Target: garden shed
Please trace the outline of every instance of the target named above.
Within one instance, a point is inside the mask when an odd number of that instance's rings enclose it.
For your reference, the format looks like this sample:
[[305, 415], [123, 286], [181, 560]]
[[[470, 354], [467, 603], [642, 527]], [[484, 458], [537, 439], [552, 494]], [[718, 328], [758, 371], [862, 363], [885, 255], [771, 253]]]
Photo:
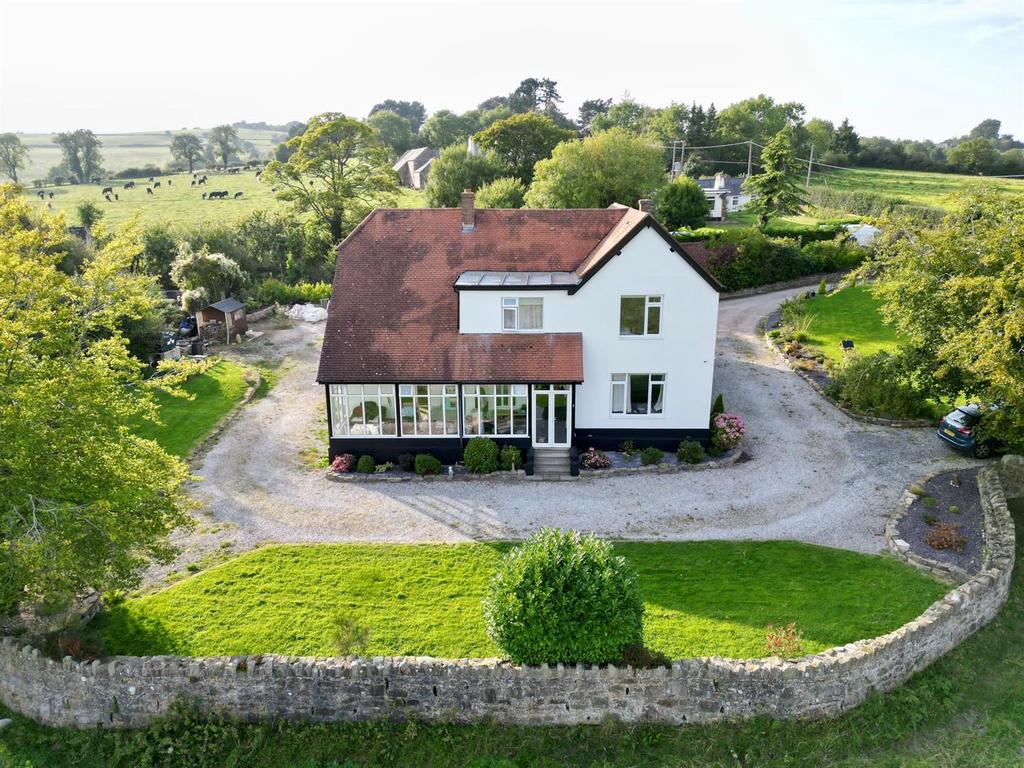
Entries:
[[236, 299], [229, 297], [207, 306], [197, 311], [196, 316], [197, 326], [201, 335], [205, 339], [219, 340], [223, 337], [229, 344], [236, 336], [247, 333], [248, 327], [245, 305]]

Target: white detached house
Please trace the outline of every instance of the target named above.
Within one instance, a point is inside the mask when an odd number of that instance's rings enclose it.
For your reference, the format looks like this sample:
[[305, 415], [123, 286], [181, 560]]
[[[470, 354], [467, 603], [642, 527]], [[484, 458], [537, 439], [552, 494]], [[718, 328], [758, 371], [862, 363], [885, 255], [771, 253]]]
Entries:
[[370, 214], [340, 246], [318, 376], [326, 390], [331, 458], [341, 453], [370, 454], [378, 461], [393, 460], [400, 454], [431, 453], [448, 464], [459, 460], [466, 441], [480, 435], [517, 445], [531, 458], [569, 457], [570, 449], [615, 448], [624, 440], [672, 451], [684, 439], [707, 440], [714, 362], [719, 284], [648, 214], [632, 208], [549, 210], [475, 209], [473, 195], [466, 192], [460, 209], [379, 209]]

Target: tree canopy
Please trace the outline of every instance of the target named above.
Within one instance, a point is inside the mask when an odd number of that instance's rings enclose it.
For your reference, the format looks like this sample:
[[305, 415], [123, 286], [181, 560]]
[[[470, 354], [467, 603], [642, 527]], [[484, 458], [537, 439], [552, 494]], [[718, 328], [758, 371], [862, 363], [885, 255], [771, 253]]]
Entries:
[[237, 129], [229, 124], [217, 126], [210, 130], [208, 137], [208, 146], [215, 158], [219, 159], [221, 165], [226, 167], [241, 150]]
[[90, 129], [79, 129], [72, 132], [58, 133], [54, 138], [54, 142], [62, 149], [63, 163], [73, 181], [80, 183], [84, 183], [102, 173], [102, 156], [100, 150], [102, 143]]
[[7, 608], [27, 600], [63, 601], [90, 589], [105, 590], [135, 586], [140, 570], [150, 558], [167, 558], [166, 534], [189, 521], [178, 490], [187, 468], [153, 442], [137, 438], [131, 426], [139, 419], [156, 419], [152, 387], [173, 387], [189, 369], [181, 366], [167, 376], [144, 381], [140, 364], [130, 355], [120, 326], [124, 320], [144, 316], [161, 300], [153, 279], [130, 270], [140, 251], [138, 235], [126, 231], [105, 241], [73, 277], [58, 270], [63, 255], [64, 227], [62, 217], [34, 217], [15, 186], [0, 185], [0, 606]]
[[429, 179], [424, 191], [427, 205], [433, 207], [455, 207], [460, 205], [461, 195], [464, 189], [477, 190], [507, 173], [505, 167], [488, 153], [484, 152], [477, 155], [470, 155], [462, 143], [443, 149], [431, 165]]
[[242, 284], [243, 273], [237, 262], [221, 253], [211, 253], [205, 244], [195, 252], [187, 241], [182, 241], [179, 245], [177, 255], [170, 268], [170, 276], [173, 283], [183, 290], [193, 292], [186, 310], [192, 312], [206, 304], [224, 299]]
[[311, 118], [305, 131], [287, 142], [287, 146], [294, 151], [287, 161], [271, 160], [263, 174], [263, 181], [276, 187], [278, 198], [292, 203], [299, 212], [312, 212], [328, 230], [335, 244], [373, 208], [382, 204], [392, 204], [397, 190], [397, 178], [392, 169], [390, 152], [378, 139], [372, 128], [362, 122], [339, 113], [324, 113]]
[[779, 131], [768, 143], [761, 154], [762, 171], [748, 178], [743, 187], [753, 194], [753, 199], [747, 208], [757, 214], [758, 227], [763, 229], [771, 217], [796, 213], [806, 202], [797, 180], [802, 168], [794, 153], [792, 128], [786, 127]]
[[536, 164], [533, 181], [526, 195], [526, 205], [530, 207], [555, 208], [602, 208], [616, 202], [635, 206], [640, 198], [648, 197], [665, 183], [663, 156], [660, 147], [621, 128], [612, 128], [581, 140], [565, 142], [555, 148], [551, 157]]
[[420, 101], [407, 101], [388, 99], [373, 106], [369, 113], [370, 118], [381, 111], [392, 112], [404, 118], [409, 122], [412, 132], [415, 134], [423, 123], [426, 115], [426, 109]]
[[480, 147], [490, 151], [496, 158], [504, 163], [511, 174], [527, 185], [532, 181], [534, 165], [540, 160], [547, 158], [558, 144], [574, 137], [575, 133], [571, 130], [560, 128], [546, 115], [531, 112], [512, 116], [494, 123], [486, 129], [476, 134], [474, 138]]
[[187, 163], [189, 173], [192, 173], [196, 162], [202, 159], [204, 155], [204, 148], [202, 143], [198, 136], [192, 133], [183, 133], [175, 136], [171, 142], [170, 151], [173, 157], [177, 160]]
[[518, 178], [508, 177], [501, 177], [483, 185], [476, 192], [476, 206], [482, 208], [500, 208], [511, 209], [523, 207], [526, 188]]
[[710, 206], [710, 202], [696, 181], [686, 176], [680, 176], [664, 187], [657, 193], [655, 211], [658, 219], [662, 225], [671, 230], [686, 228], [694, 229], [704, 226]]
[[367, 120], [367, 124], [371, 126], [380, 142], [390, 148], [396, 156], [413, 147], [415, 137], [412, 125], [408, 119], [395, 112], [384, 110], [379, 110], [371, 115]]
[[12, 133], [2, 133], [0, 137], [0, 170], [11, 179], [14, 183], [18, 183], [18, 171], [25, 168], [29, 152], [16, 134]]

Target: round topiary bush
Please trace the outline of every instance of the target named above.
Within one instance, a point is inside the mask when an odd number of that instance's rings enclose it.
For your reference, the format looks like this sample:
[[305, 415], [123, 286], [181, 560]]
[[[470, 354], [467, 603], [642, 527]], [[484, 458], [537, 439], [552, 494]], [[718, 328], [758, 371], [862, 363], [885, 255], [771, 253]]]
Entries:
[[484, 474], [496, 471], [498, 466], [499, 452], [497, 444], [489, 438], [483, 437], [474, 437], [468, 443], [464, 451], [463, 460], [466, 469], [471, 472]]
[[703, 446], [698, 441], [684, 441], [679, 444], [676, 454], [678, 461], [689, 464], [697, 464], [704, 460], [705, 454]]
[[373, 457], [368, 455], [362, 455], [359, 459], [356, 465], [356, 472], [366, 474], [373, 473], [375, 469], [375, 463]]
[[414, 470], [419, 475], [436, 475], [442, 472], [443, 466], [439, 460], [430, 454], [417, 454], [414, 460]]
[[624, 558], [615, 555], [611, 543], [578, 532], [544, 529], [505, 555], [500, 562], [485, 594], [484, 613], [489, 635], [503, 655], [515, 662], [527, 664], [558, 663], [603, 663], [620, 661], [626, 647], [642, 643], [643, 602], [636, 573]]

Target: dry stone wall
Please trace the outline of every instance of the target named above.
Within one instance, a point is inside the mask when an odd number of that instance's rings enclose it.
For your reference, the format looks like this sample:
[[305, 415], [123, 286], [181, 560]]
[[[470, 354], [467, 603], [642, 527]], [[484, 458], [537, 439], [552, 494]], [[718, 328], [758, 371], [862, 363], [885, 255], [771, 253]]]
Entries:
[[[891, 690], [947, 652], [991, 620], [1006, 601], [1014, 558], [1014, 532], [998, 470], [994, 465], [980, 474], [988, 549], [982, 571], [929, 607], [922, 615], [889, 634], [791, 661], [768, 659], [742, 661], [715, 657], [677, 661], [671, 668], [647, 669], [578, 666], [522, 667], [491, 660], [440, 660], [425, 658], [288, 658], [273, 656], [208, 658], [164, 657], [120, 657], [89, 663], [50, 660], [7, 637], [0, 642], [0, 699], [11, 708], [47, 725], [126, 727], [141, 726], [166, 713], [175, 701], [189, 703], [206, 712], [227, 714], [247, 721], [296, 720], [311, 722], [420, 719], [464, 722], [486, 720], [528, 725], [577, 724], [613, 719], [632, 722], [701, 723], [766, 715], [778, 718], [818, 718], [837, 715], [858, 705], [873, 691]], [[1004, 462], [1008, 485], [1024, 494], [1024, 466]]]

